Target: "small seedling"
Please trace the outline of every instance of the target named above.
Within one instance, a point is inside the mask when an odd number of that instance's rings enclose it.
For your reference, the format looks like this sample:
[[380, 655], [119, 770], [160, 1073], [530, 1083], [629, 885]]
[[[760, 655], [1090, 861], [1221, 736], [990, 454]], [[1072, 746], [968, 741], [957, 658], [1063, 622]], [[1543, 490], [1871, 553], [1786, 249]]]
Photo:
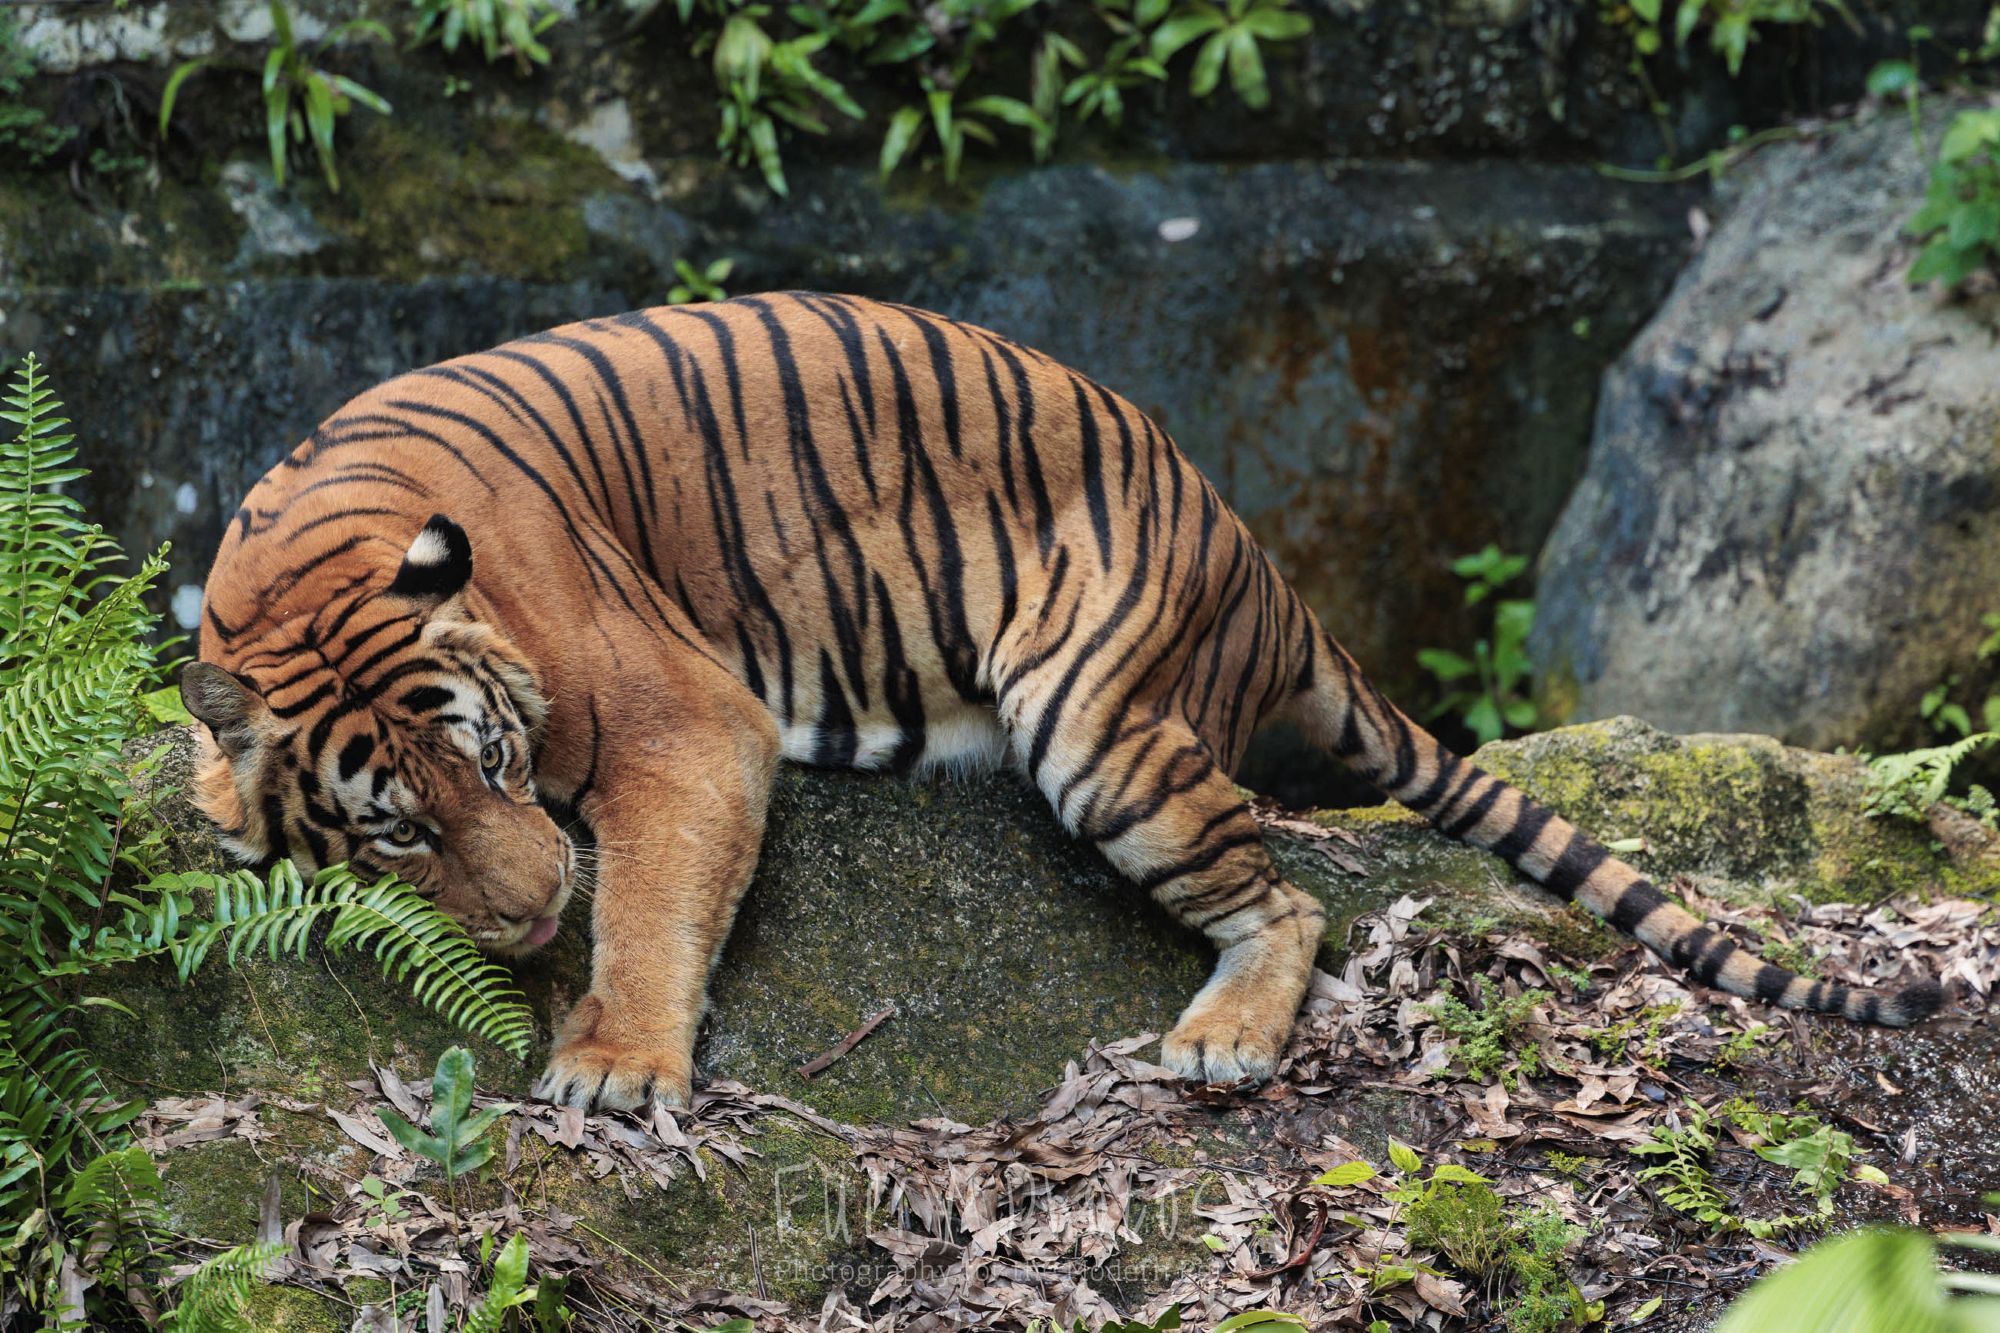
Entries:
[[492, 1157], [492, 1147], [481, 1137], [501, 1116], [515, 1108], [514, 1104], [495, 1105], [469, 1116], [474, 1094], [473, 1060], [463, 1047], [453, 1046], [440, 1055], [434, 1075], [432, 1104], [429, 1120], [431, 1132], [425, 1133], [388, 1108], [377, 1112], [383, 1124], [402, 1146], [439, 1166], [449, 1183], [478, 1170]]

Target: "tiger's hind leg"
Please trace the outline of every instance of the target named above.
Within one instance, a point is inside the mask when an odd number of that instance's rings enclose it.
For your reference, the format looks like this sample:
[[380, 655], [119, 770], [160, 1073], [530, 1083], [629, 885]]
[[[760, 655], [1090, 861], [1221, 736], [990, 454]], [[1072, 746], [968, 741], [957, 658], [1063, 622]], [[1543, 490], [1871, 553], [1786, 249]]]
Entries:
[[1214, 973], [1181, 1015], [1164, 1042], [1162, 1063], [1183, 1077], [1217, 1083], [1264, 1079], [1273, 1073], [1305, 992], [1324, 925], [1324, 911], [1318, 901], [1286, 881], [1271, 861], [1248, 807], [1215, 763], [1208, 747], [1180, 722], [1157, 716], [1141, 720], [1128, 717], [1110, 722], [1117, 730], [1093, 744], [1086, 738], [1047, 755], [1036, 779], [1066, 825], [1095, 843], [1122, 873], [1145, 889], [1179, 921], [1203, 932], [1220, 953]]

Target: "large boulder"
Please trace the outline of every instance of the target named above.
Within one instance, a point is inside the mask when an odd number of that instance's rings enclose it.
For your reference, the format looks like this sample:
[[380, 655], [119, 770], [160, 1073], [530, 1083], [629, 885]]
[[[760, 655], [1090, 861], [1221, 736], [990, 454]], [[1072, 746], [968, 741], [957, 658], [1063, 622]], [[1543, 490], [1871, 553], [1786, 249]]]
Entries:
[[[1994, 354], [2000, 299], [1910, 286], [1904, 276], [1915, 247], [1902, 231], [1924, 190], [1926, 168], [1899, 113], [1763, 149], [1724, 182], [1721, 220], [1660, 311], [1604, 379], [1588, 467], [1544, 551], [1533, 649], [1551, 714], [1576, 720], [1632, 712], [1673, 730], [1753, 730], [1817, 748], [1909, 740], [1923, 693], [1973, 660], [1981, 614], [2000, 608], [2000, 382]], [[1930, 144], [1962, 103], [1937, 100], [1923, 121]]]
[[[780, 780], [761, 866], [717, 975], [700, 1059], [705, 1075], [811, 1105], [818, 1113], [764, 1115], [751, 1157], [636, 1149], [614, 1129], [592, 1128], [578, 1152], [518, 1130], [504, 1168], [474, 1201], [505, 1210], [502, 1184], [569, 1219], [564, 1234], [635, 1281], [753, 1292], [813, 1310], [827, 1290], [873, 1270], [862, 1233], [788, 1221], [797, 1211], [870, 1196], [840, 1126], [892, 1125], [941, 1115], [970, 1126], [1031, 1113], [1091, 1044], [1163, 1029], [1201, 981], [1210, 962], [1206, 949], [1059, 830], [1039, 797], [1012, 775], [929, 783], [788, 769]], [[370, 1161], [352, 1128], [382, 1137], [350, 1083], [375, 1093], [374, 1064], [416, 1083], [456, 1034], [358, 958], [309, 956], [209, 966], [184, 988], [164, 969], [92, 989], [128, 1007], [80, 1010], [88, 1042], [121, 1094], [195, 1100], [145, 1123], [161, 1147], [178, 1231], [235, 1243], [256, 1234], [266, 1182], [275, 1166], [285, 1219], [341, 1202]], [[1975, 853], [1944, 851], [1925, 827], [1862, 818], [1857, 760], [1790, 751], [1756, 737], [1672, 737], [1627, 720], [1486, 747], [1478, 757], [1607, 838], [1648, 838], [1632, 858], [1662, 880], [1687, 874], [1707, 893], [1753, 902], [1788, 893], [1848, 899], [1915, 885], [1991, 891], [2000, 875]], [[1294, 821], [1271, 835], [1284, 869], [1331, 909], [1324, 966], [1337, 969], [1354, 915], [1412, 895], [1464, 931], [1524, 928], [1574, 959], [1601, 957], [1617, 944], [1601, 927], [1516, 879], [1496, 858], [1447, 840], [1395, 806], [1316, 815], [1329, 839]], [[555, 946], [515, 969], [540, 1022], [529, 1062], [473, 1041], [482, 1089], [505, 1097], [525, 1094], [555, 1015], [587, 982], [588, 928], [580, 907]], [[171, 791], [158, 804], [169, 862], [186, 870], [221, 864], [204, 823]], [[877, 1032], [808, 1084], [796, 1068], [889, 1005], [896, 1012]], [[1145, 1250], [1144, 1262], [1167, 1274], [1210, 1258], [1194, 1233]], [[160, 790], [184, 786], [189, 742], [177, 732], [151, 782]], [[216, 1094], [262, 1102], [249, 1117], [206, 1100]], [[272, 1308], [263, 1326], [319, 1327]], [[1344, 1116], [1402, 1115], [1360, 1099]], [[719, 1094], [725, 1111], [753, 1096], [740, 1090]]]

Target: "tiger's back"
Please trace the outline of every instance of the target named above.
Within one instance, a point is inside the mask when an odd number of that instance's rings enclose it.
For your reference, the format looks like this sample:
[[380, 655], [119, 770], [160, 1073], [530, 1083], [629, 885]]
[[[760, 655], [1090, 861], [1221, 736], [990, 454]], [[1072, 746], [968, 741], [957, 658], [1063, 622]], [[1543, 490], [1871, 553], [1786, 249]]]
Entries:
[[1259, 725], [1280, 717], [1431, 821], [1626, 929], [1704, 982], [1769, 1001], [1901, 1024], [1939, 1003], [1929, 982], [1891, 997], [1793, 977], [1698, 922], [1575, 827], [1448, 751], [1387, 702], [1325, 631], [1198, 472], [1140, 411], [1075, 372], [989, 332], [917, 310], [847, 297], [785, 294], [586, 321], [393, 379], [337, 412], [253, 490], [225, 539], [208, 586], [200, 667], [183, 692], [214, 738], [200, 797], [244, 855], [354, 860], [431, 886], [496, 949], [534, 948], [554, 931], [571, 879], [495, 868], [486, 842], [571, 855], [533, 803], [551, 798], [578, 808], [616, 874], [595, 895], [596, 978], [564, 1030], [542, 1092], [573, 1103], [630, 1106], [654, 1094], [685, 1096], [705, 982], [754, 864], [775, 759], [894, 770], [1012, 760], [1045, 794], [1061, 820], [1221, 951], [1217, 970], [1164, 1041], [1162, 1062], [1190, 1076], [1222, 1081], [1272, 1072], [1312, 967], [1324, 910], [1280, 875], [1229, 776]]

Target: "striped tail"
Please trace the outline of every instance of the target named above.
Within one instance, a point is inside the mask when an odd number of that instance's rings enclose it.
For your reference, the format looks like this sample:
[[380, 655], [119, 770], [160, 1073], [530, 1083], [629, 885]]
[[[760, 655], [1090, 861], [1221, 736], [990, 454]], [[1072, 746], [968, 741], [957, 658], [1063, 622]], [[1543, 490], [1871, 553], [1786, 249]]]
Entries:
[[1388, 702], [1323, 629], [1310, 679], [1291, 710], [1311, 738], [1381, 790], [1414, 810], [1446, 834], [1498, 855], [1518, 871], [1564, 899], [1574, 900], [1705, 985], [1783, 1007], [1842, 1015], [1859, 1022], [1901, 1027], [1921, 1021], [1940, 1008], [1940, 984], [1927, 978], [1891, 994], [1806, 978], [1764, 961], [1672, 902], [1654, 884], [1560, 816], [1448, 750]]

